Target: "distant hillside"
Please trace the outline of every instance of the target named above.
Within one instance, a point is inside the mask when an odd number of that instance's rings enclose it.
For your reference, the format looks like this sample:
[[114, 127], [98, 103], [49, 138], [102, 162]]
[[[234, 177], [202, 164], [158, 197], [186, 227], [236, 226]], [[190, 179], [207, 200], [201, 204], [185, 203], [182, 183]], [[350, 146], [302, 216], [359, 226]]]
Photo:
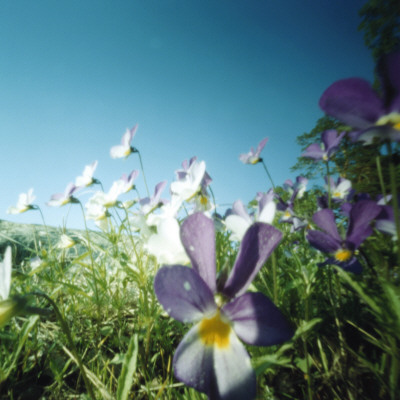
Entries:
[[[42, 225], [30, 224], [23, 224], [0, 220], [0, 258], [9, 244], [13, 249], [13, 259], [15, 263], [19, 263], [27, 258], [36, 256], [42, 249], [47, 249], [56, 247], [60, 240], [62, 233], [66, 234], [76, 241], [86, 241], [86, 232], [82, 230], [68, 230], [64, 231], [62, 228], [46, 227]], [[92, 231], [90, 234], [92, 242], [103, 247], [109, 247], [109, 241], [102, 237], [101, 233]], [[80, 244], [77, 245], [78, 252], [83, 251], [83, 246]]]

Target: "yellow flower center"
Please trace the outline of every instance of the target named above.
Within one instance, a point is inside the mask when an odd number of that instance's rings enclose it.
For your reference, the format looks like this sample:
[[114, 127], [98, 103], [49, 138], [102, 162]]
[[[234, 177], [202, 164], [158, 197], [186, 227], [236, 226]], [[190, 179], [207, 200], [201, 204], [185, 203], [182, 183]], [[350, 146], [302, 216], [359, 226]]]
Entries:
[[392, 125], [393, 128], [397, 130], [400, 130], [400, 113], [394, 112], [391, 113], [383, 116], [376, 122], [376, 125], [385, 125], [387, 124]]
[[347, 249], [341, 249], [337, 250], [334, 256], [337, 261], [342, 262], [348, 261], [352, 256], [353, 254], [353, 252]]
[[342, 196], [341, 192], [337, 191], [336, 191], [331, 195], [335, 198], [341, 198]]
[[204, 206], [206, 206], [208, 203], [208, 198], [206, 196], [202, 195], [200, 195], [200, 204]]
[[205, 318], [200, 322], [199, 333], [200, 338], [204, 345], [209, 346], [215, 345], [219, 348], [225, 348], [229, 346], [230, 342], [229, 336], [230, 336], [231, 329], [230, 325], [222, 320], [219, 310], [212, 318]]

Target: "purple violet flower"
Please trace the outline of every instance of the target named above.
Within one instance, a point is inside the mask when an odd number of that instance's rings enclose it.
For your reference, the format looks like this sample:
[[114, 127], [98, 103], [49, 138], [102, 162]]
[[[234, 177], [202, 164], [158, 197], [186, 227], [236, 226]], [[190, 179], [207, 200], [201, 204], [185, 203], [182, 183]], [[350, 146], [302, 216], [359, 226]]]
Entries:
[[262, 161], [262, 158], [260, 158], [260, 154], [263, 149], [265, 146], [268, 140], [268, 138], [264, 138], [258, 145], [255, 151], [254, 151], [253, 147], [248, 153], [242, 154], [238, 158], [245, 164], [255, 164]]
[[322, 133], [321, 136], [322, 143], [314, 143], [307, 147], [305, 151], [300, 155], [303, 157], [310, 158], [316, 161], [319, 160], [328, 161], [334, 153], [338, 148], [341, 140], [345, 134], [345, 132], [337, 133], [337, 131], [332, 129], [333, 130], [327, 130]]
[[235, 264], [227, 280], [220, 285], [222, 289], [217, 294], [215, 229], [213, 221], [201, 213], [191, 214], [183, 223], [180, 232], [182, 243], [191, 261], [192, 268], [180, 265], [164, 266], [157, 272], [154, 282], [154, 287], [158, 300], [170, 316], [179, 321], [194, 324], [178, 346], [173, 359], [174, 372], [177, 379], [216, 400], [223, 399], [229, 400], [254, 399], [256, 395], [256, 377], [251, 365], [249, 355], [239, 339], [250, 345], [268, 346], [278, 344], [288, 340], [293, 336], [293, 332], [286, 320], [276, 306], [264, 294], [251, 292], [245, 293], [255, 276], [282, 238], [282, 233], [270, 225], [258, 222], [251, 225], [243, 238]]
[[334, 117], [357, 130], [349, 135], [355, 141], [362, 141], [366, 144], [371, 144], [375, 137], [385, 140], [400, 141], [400, 52], [395, 52], [384, 56], [377, 65], [377, 74], [381, 81], [382, 95], [381, 97], [366, 80], [359, 78], [351, 78], [340, 80], [332, 84], [322, 95], [319, 104], [322, 110], [327, 114]]
[[363, 200], [358, 202], [351, 208], [348, 227], [345, 239], [340, 236], [337, 228], [333, 211], [330, 209], [323, 209], [316, 212], [313, 216], [313, 221], [323, 231], [315, 230], [310, 230], [307, 235], [307, 239], [313, 247], [322, 252], [330, 254], [330, 257], [323, 263], [319, 265], [322, 266], [329, 264], [335, 264], [346, 270], [357, 274], [362, 272], [362, 267], [354, 255], [356, 251], [365, 239], [373, 233], [370, 223], [379, 213], [381, 209], [374, 201], [368, 200]]

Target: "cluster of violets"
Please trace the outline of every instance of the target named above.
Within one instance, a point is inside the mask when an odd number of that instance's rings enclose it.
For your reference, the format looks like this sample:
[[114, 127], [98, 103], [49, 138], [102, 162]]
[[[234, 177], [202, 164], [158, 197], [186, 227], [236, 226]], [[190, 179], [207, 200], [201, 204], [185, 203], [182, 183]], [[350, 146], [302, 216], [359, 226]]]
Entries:
[[[153, 194], [122, 202], [119, 197], [133, 190], [140, 171], [135, 170], [114, 182], [108, 192], [97, 190], [85, 205], [86, 217], [106, 233], [112, 224], [113, 208], [123, 210], [126, 216], [124, 221], [142, 242], [148, 253], [154, 255], [160, 266], [154, 280], [155, 294], [167, 314], [178, 321], [194, 324], [176, 349], [173, 362], [175, 375], [179, 380], [214, 399], [231, 399], [256, 398], [256, 378], [247, 352], [241, 341], [250, 345], [266, 346], [283, 343], [293, 337], [293, 329], [275, 305], [264, 294], [247, 291], [252, 281], [282, 239], [282, 232], [275, 226], [285, 224], [291, 225], [287, 233], [303, 230], [309, 244], [327, 256], [320, 266], [334, 264], [352, 273], [362, 273], [362, 266], [357, 256], [359, 247], [373, 232], [372, 221], [376, 229], [396, 237], [394, 211], [388, 197], [375, 200], [364, 194], [355, 194], [350, 181], [342, 177], [326, 176], [326, 195], [318, 199], [317, 210], [310, 220], [295, 213], [295, 202], [305, 194], [307, 179], [299, 176], [294, 183], [289, 179], [281, 186], [286, 195], [280, 197], [274, 189], [257, 194], [251, 207], [246, 207], [241, 200], [236, 200], [223, 217], [218, 215], [210, 193], [211, 176], [207, 173], [205, 162], [194, 158], [184, 161], [169, 189], [169, 199], [161, 198], [168, 182], [157, 183]], [[367, 81], [356, 78], [340, 80], [329, 87], [322, 95], [319, 104], [325, 113], [336, 118], [353, 129], [350, 133], [328, 130], [321, 133], [321, 142], [310, 145], [301, 156], [315, 161], [329, 163], [345, 135], [367, 145], [375, 141], [400, 141], [400, 52], [385, 56], [378, 64], [377, 71], [381, 81], [381, 92], [377, 93]], [[237, 242], [239, 250], [235, 263], [228, 274], [219, 274], [216, 268], [215, 229], [229, 232], [231, 240]], [[58, 206], [79, 202], [77, 195], [82, 188], [101, 183], [94, 177], [97, 161], [85, 167], [82, 174], [61, 193], [52, 196], [47, 205]], [[130, 145], [137, 131], [137, 125], [124, 134], [120, 144], [111, 148], [111, 158], [125, 158], [140, 151]], [[1, 280], [0, 297], [8, 298], [11, 271], [11, 250], [7, 249], [0, 271]], [[8, 208], [10, 213], [18, 213], [37, 208], [33, 203], [35, 199], [32, 188], [28, 193], [20, 195], [16, 206]], [[261, 153], [269, 138], [265, 137], [256, 148], [240, 155], [239, 159], [246, 164], [262, 163]], [[66, 248], [74, 244], [63, 237]], [[187, 216], [181, 219], [183, 208]]]

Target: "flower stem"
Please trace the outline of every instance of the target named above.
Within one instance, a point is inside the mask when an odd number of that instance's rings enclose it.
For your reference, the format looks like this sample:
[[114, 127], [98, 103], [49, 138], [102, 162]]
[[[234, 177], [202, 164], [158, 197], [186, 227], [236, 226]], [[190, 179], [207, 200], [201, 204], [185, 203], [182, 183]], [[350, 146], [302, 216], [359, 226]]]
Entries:
[[263, 159], [261, 159], [261, 162], [268, 176], [272, 186], [275, 191], [275, 186], [271, 176]]
[[147, 182], [144, 171], [142, 159], [139, 150], [137, 150], [137, 153], [139, 157], [140, 164], [143, 177], [144, 182], [146, 189], [148, 197], [150, 197], [150, 193], [148, 187]]

